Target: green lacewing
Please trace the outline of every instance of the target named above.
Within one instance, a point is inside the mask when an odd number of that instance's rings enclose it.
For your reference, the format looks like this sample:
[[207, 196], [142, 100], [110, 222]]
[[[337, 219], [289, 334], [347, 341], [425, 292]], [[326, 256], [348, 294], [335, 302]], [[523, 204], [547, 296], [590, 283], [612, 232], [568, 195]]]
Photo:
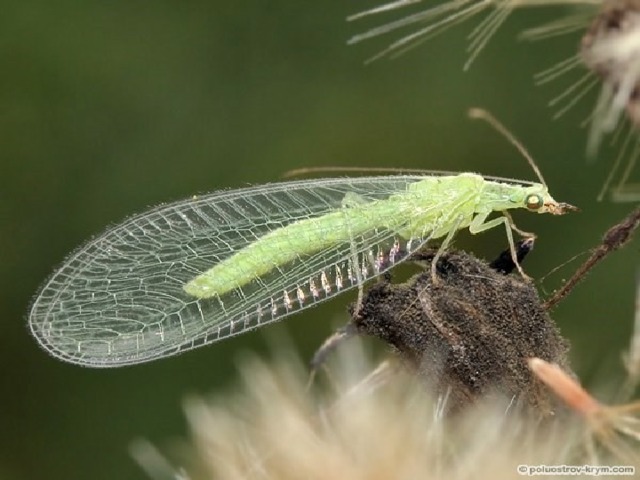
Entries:
[[476, 174], [465, 173], [457, 175], [413, 175], [320, 179], [286, 182], [215, 193], [164, 205], [132, 217], [91, 240], [70, 255], [58, 270], [47, 280], [32, 305], [29, 318], [31, 330], [43, 347], [56, 357], [76, 364], [105, 367], [137, 363], [169, 356], [268, 324], [314, 305], [382, 273], [423, 246], [429, 240], [445, 237], [465, 227], [474, 234], [503, 223], [510, 235], [512, 225], [508, 215], [488, 220], [489, 214], [519, 207], [538, 213], [564, 214], [570, 206], [554, 201], [543, 184], [490, 180]]
[[[163, 205], [130, 218], [99, 235], [73, 252], [42, 286], [31, 307], [28, 321], [33, 335], [50, 354], [62, 360], [86, 366], [109, 367], [139, 363], [170, 356], [269, 324], [362, 284], [411, 256], [430, 240], [443, 238], [441, 253], [457, 231], [466, 228], [473, 234], [501, 225], [505, 227], [514, 260], [515, 250], [511, 229], [518, 231], [507, 210], [523, 208], [536, 213], [563, 214], [576, 208], [553, 200], [535, 164], [520, 145], [489, 113], [473, 108], [469, 115], [488, 121], [511, 141], [527, 158], [542, 183], [484, 177], [475, 173], [406, 175], [317, 179], [277, 183], [209, 194]], [[494, 211], [504, 215], [488, 219]]]

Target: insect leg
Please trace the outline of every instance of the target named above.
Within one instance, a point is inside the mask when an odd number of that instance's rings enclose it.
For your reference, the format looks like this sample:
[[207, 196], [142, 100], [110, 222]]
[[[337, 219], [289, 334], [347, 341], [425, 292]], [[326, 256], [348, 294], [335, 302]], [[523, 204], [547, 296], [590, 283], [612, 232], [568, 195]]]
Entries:
[[502, 212], [504, 216], [506, 216], [511, 229], [515, 231], [522, 236], [526, 238], [534, 238], [534, 240], [536, 236], [535, 234], [531, 232], [527, 232], [520, 229], [516, 226], [511, 215], [508, 211], [506, 211], [506, 210]]
[[440, 258], [452, 240], [454, 235], [456, 234], [463, 219], [461, 214], [456, 221], [455, 226], [451, 228], [449, 232], [440, 246], [433, 259], [431, 265], [431, 276], [434, 283], [438, 281], [436, 274], [436, 266]]
[[[363, 286], [364, 281], [362, 275], [358, 262], [358, 256], [355, 248], [355, 244], [351, 230], [351, 227], [348, 221], [345, 221], [345, 225], [349, 232], [351, 256], [358, 287], [357, 307], [356, 312], [360, 309], [364, 297]], [[360, 205], [367, 203], [365, 199], [359, 195], [353, 192], [347, 192], [342, 201], [342, 205], [343, 209]]]
[[[347, 339], [355, 335], [357, 331], [351, 322], [338, 330], [323, 342], [314, 355], [310, 363], [310, 373], [309, 386], [312, 383], [316, 372], [325, 362], [328, 355]], [[363, 286], [364, 282], [358, 260], [356, 246], [350, 224], [345, 216], [345, 227], [349, 233], [350, 243], [351, 259], [358, 286], [358, 296], [356, 305], [355, 316], [362, 305], [364, 295]], [[346, 193], [341, 203], [343, 210], [365, 204], [368, 202], [358, 194], [351, 192]]]
[[310, 362], [310, 370], [309, 385], [312, 385], [316, 373], [325, 363], [328, 357], [336, 348], [347, 340], [359, 334], [354, 323], [351, 321], [336, 331], [323, 342], [321, 346], [317, 349]]
[[488, 230], [504, 223], [512, 258], [519, 272], [524, 279], [530, 280], [530, 277], [524, 272], [517, 259], [517, 252], [515, 246], [515, 244], [511, 230], [514, 229], [520, 233], [521, 231], [515, 228], [510, 216], [507, 214], [503, 216], [487, 221], [486, 220], [491, 212], [481, 213], [474, 217], [469, 226], [470, 233], [475, 234]]

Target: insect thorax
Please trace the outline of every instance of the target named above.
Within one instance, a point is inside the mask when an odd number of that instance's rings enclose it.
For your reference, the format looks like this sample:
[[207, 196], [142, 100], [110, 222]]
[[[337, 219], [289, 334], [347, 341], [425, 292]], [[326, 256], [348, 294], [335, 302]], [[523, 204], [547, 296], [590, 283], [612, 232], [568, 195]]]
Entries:
[[481, 196], [486, 182], [480, 175], [469, 173], [452, 176], [430, 177], [410, 185], [404, 199], [399, 196], [397, 203], [398, 214], [396, 218], [405, 218], [402, 227], [397, 229], [398, 234], [405, 238], [439, 238], [447, 234], [452, 230], [457, 230], [468, 226], [476, 211], [476, 205]]

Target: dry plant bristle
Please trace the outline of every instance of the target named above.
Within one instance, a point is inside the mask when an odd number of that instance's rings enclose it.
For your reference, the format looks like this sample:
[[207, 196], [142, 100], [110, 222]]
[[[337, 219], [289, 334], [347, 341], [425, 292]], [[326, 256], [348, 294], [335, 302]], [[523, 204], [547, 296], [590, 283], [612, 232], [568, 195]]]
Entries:
[[636, 280], [636, 289], [634, 325], [630, 341], [629, 349], [623, 355], [623, 364], [627, 372], [627, 379], [621, 391], [621, 397], [625, 400], [629, 398], [637, 389], [640, 382], [640, 271]]
[[[468, 36], [469, 44], [467, 50], [469, 55], [464, 66], [466, 71], [514, 10], [526, 7], [543, 7], [555, 5], [599, 5], [595, 0], [448, 0], [423, 10], [416, 11], [398, 19], [380, 25], [351, 38], [348, 43], [353, 44], [411, 26], [419, 26], [417, 30], [400, 37], [368, 61], [372, 61], [386, 56], [393, 57], [401, 54], [449, 28], [486, 12], [485, 16]], [[363, 11], [348, 17], [348, 21], [355, 21], [367, 17], [421, 4], [423, 0], [398, 0]], [[549, 35], [549, 30], [553, 29], [553, 35], [558, 35], [558, 29], [564, 33], [578, 29], [577, 23], [581, 22], [582, 28], [586, 25], [583, 14], [579, 20], [577, 15], [561, 22], [538, 29], [536, 35]]]
[[583, 417], [586, 422], [588, 438], [586, 446], [589, 453], [589, 461], [593, 463], [600, 461], [597, 451], [596, 441], [610, 452], [615, 457], [620, 461], [638, 465], [640, 461], [640, 407], [640, 402], [617, 406], [608, 406], [600, 403], [581, 386], [576, 379], [565, 372], [558, 366], [537, 358], [530, 358], [529, 366], [535, 375], [565, 402], [570, 408]]

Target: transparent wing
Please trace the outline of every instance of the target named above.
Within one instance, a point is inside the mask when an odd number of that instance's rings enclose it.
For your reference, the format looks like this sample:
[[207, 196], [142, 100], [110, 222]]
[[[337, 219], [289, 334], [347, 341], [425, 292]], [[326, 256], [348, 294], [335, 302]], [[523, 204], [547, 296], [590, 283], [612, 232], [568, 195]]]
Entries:
[[314, 180], [283, 183], [211, 194], [161, 206], [131, 218], [93, 239], [72, 254], [45, 284], [31, 307], [29, 322], [32, 332], [46, 350], [58, 358], [78, 364], [105, 367], [143, 362], [171, 355], [235, 335], [306, 308], [358, 284], [359, 280], [378, 275], [422, 245], [428, 236], [403, 240], [395, 237], [393, 232], [373, 226], [371, 231], [352, 240], [295, 260], [219, 297], [198, 300], [182, 290], [187, 282], [267, 233], [295, 221], [322, 215], [340, 208], [346, 193], [355, 193], [366, 201], [387, 199], [389, 195], [406, 190], [407, 185], [425, 177], [419, 176], [393, 176]]

